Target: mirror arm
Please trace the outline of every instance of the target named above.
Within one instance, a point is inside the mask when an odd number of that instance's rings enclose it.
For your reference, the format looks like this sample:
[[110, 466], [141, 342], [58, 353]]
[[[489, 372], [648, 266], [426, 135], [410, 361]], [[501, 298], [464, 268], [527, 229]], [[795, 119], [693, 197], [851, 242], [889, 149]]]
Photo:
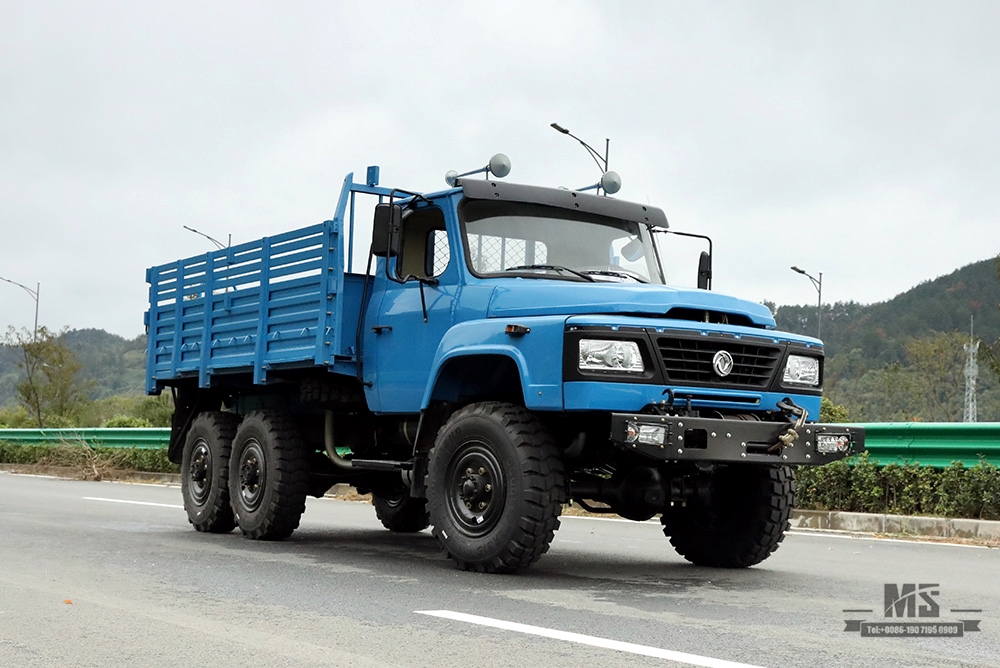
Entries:
[[[683, 232], [662, 228], [657, 228], [648, 223], [647, 227], [651, 233], [670, 234], [687, 237], [705, 239], [708, 243], [708, 260], [709, 268], [708, 268], [706, 289], [711, 289], [711, 262], [713, 255], [713, 243], [711, 237], [704, 235], [695, 233]], [[699, 284], [701, 281], [701, 264], [699, 261]], [[654, 241], [654, 249], [657, 248]], [[657, 252], [657, 258], [659, 262], [659, 257]]]

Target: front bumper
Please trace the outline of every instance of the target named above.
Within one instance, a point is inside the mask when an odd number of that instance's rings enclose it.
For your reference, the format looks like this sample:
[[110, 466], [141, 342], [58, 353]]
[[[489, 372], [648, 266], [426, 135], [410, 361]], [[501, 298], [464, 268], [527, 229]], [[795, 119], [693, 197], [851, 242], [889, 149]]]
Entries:
[[619, 448], [663, 461], [738, 462], [799, 465], [821, 465], [857, 454], [864, 450], [864, 428], [840, 424], [807, 423], [795, 431], [795, 438], [784, 444], [778, 439], [795, 426], [791, 423], [746, 421], [734, 419], [699, 418], [628, 413], [611, 413], [611, 440]]

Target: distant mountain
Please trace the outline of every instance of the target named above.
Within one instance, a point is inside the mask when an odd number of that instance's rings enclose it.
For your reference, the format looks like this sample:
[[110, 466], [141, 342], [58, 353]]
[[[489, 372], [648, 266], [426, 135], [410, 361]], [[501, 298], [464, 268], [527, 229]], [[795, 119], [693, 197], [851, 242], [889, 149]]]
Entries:
[[[859, 348], [874, 366], [904, 361], [904, 348], [907, 340], [925, 336], [933, 332], [969, 332], [971, 315], [975, 317], [975, 335], [986, 341], [994, 341], [1000, 338], [1000, 285], [995, 260], [985, 260], [961, 268], [947, 275], [923, 283], [885, 302], [867, 305], [850, 302], [823, 305], [822, 335], [827, 358]], [[815, 336], [817, 310], [815, 306], [781, 306], [774, 309], [777, 329]]]
[[145, 385], [145, 360], [146, 336], [142, 335], [130, 340], [98, 329], [69, 330], [59, 338], [65, 345], [73, 350], [82, 366], [81, 379], [85, 381], [91, 381], [91, 398], [96, 399], [125, 394], [143, 394]]
[[[824, 385], [826, 397], [849, 408], [851, 418], [860, 421], [959, 421], [963, 417], [965, 385], [964, 370], [966, 359], [964, 346], [970, 339], [970, 318], [975, 317], [975, 336], [990, 344], [1000, 338], [1000, 284], [997, 261], [989, 260], [965, 266], [952, 273], [926, 282], [885, 302], [865, 306], [854, 302], [823, 305], [822, 333], [826, 356]], [[1000, 421], [1000, 381], [981, 360], [977, 388], [978, 421]], [[782, 306], [774, 310], [777, 328], [816, 336], [816, 307], [807, 306]]]
[[[99, 329], [68, 330], [58, 338], [62, 343], [73, 350], [82, 366], [80, 380], [89, 381], [89, 399], [101, 399], [118, 395], [144, 395], [146, 336], [142, 335], [130, 340]], [[20, 359], [20, 349], [0, 345], [0, 406], [16, 406], [15, 387], [21, 375], [18, 366]]]
[[20, 377], [20, 372], [17, 365], [21, 357], [21, 349], [0, 345], [0, 406], [16, 405], [15, 392], [15, 387]]

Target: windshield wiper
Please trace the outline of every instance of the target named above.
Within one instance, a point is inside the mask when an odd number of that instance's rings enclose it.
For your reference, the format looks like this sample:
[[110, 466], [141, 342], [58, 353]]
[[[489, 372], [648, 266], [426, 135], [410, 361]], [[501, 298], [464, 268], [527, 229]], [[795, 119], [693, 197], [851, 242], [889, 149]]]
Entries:
[[523, 265], [506, 268], [505, 271], [530, 270], [546, 270], [566, 272], [581, 278], [589, 282], [595, 282], [594, 278], [586, 274], [560, 265], [542, 264], [533, 264], [529, 265]]
[[605, 270], [584, 270], [583, 273], [590, 275], [615, 276], [630, 279], [639, 283], [647, 283], [648, 281], [644, 280], [637, 276], [625, 271]]

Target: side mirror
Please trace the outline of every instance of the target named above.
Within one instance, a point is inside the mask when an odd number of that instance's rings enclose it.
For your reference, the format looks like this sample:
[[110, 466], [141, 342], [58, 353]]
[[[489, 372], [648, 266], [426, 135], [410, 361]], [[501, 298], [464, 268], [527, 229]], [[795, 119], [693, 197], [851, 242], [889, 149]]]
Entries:
[[622, 247], [621, 252], [622, 256], [627, 260], [634, 263], [645, 255], [645, 249], [641, 238], [636, 236]]
[[712, 263], [711, 256], [708, 252], [702, 251], [699, 258], [697, 282], [698, 289], [710, 289], [712, 276]]
[[394, 257], [398, 255], [400, 234], [402, 219], [402, 207], [394, 204], [380, 203], [375, 208], [372, 235], [372, 254], [379, 257]]

